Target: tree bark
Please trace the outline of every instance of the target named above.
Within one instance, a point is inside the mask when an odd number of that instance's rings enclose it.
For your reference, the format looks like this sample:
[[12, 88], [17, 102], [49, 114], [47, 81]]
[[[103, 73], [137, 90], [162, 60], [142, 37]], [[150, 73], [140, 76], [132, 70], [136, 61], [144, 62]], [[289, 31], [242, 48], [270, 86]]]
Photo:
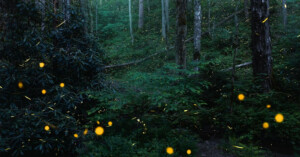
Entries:
[[162, 12], [162, 34], [163, 38], [166, 38], [166, 22], [165, 9], [165, 5], [164, 1], [166, 0], [161, 0], [161, 2], [162, 8], [161, 6]]
[[90, 26], [90, 33], [93, 34], [94, 30], [94, 23], [92, 9], [92, 1], [88, 2], [88, 1], [86, 2], [90, 4], [86, 5], [88, 6], [87, 9], [89, 10], [89, 14]]
[[98, 1], [96, 0], [95, 9], [95, 17], [96, 15], [95, 22], [95, 30], [96, 36], [97, 34], [98, 26], [97, 28], [98, 24]]
[[148, 14], [150, 13], [151, 9], [149, 0], [147, 0], [147, 2]]
[[167, 39], [167, 33], [169, 30], [169, 10], [168, 12], [169, 8], [169, 0], [161, 0], [162, 8], [162, 34], [163, 38]]
[[284, 29], [286, 29], [287, 21], [287, 7], [286, 0], [282, 0], [282, 7], [283, 21]]
[[141, 29], [143, 28], [144, 24], [144, 1], [143, 0], [139, 0], [139, 17], [138, 28]]
[[187, 33], [187, 19], [186, 12], [187, 0], [176, 0], [176, 14], [177, 12], [176, 21], [177, 28], [176, 35], [176, 61], [179, 66], [180, 69], [185, 69], [186, 67], [186, 48], [185, 41]]
[[35, 3], [37, 7], [41, 13], [42, 18], [41, 27], [42, 32], [45, 28], [45, 24], [43, 19], [45, 18], [45, 0], [36, 0]]
[[249, 17], [249, 10], [248, 12], [249, 9], [249, 5], [248, 7], [249, 3], [249, 0], [244, 0], [244, 8], [245, 18], [248, 19]]
[[208, 30], [210, 37], [211, 35], [211, 0], [208, 0], [209, 5], [208, 3], [209, 6], [208, 9]]
[[86, 8], [87, 5], [85, 0], [80, 0], [81, 11], [83, 15], [84, 21], [84, 27], [83, 25], [84, 29], [84, 33], [87, 38], [88, 34], [88, 21], [87, 6]]
[[130, 32], [132, 41], [132, 45], [134, 42], [133, 30], [132, 25], [132, 19], [131, 6], [131, 0], [127, 0], [129, 1], [129, 18], [130, 28]]
[[271, 88], [272, 84], [271, 85], [272, 64], [271, 51], [271, 47], [270, 28], [268, 18], [269, 20], [269, 0], [251, 0], [251, 9], [252, 17], [251, 21], [252, 35], [252, 40], [251, 44], [253, 59], [252, 57], [253, 67], [253, 74], [255, 77], [257, 82], [261, 85], [263, 92], [269, 92]]
[[[201, 43], [201, 28], [201, 16], [202, 18], [201, 11], [201, 7], [200, 0], [194, 0], [194, 53], [193, 57], [194, 61], [198, 62], [200, 59]], [[197, 65], [197, 67], [194, 69], [197, 71], [199, 70]]]
[[71, 6], [70, 1], [72, 0], [66, 0], [66, 20], [69, 21], [71, 16], [70, 11], [70, 7], [71, 9], [70, 4]]
[[166, 25], [167, 32], [169, 32], [169, 0], [164, 0], [165, 2], [165, 6], [164, 4], [165, 10], [164, 8], [165, 13], [165, 17]]

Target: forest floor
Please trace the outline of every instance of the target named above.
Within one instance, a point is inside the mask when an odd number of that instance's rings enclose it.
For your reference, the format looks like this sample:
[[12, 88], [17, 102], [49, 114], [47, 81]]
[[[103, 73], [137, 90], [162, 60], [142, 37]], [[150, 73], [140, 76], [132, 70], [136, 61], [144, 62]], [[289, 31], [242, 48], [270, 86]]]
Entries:
[[220, 141], [216, 140], [208, 140], [198, 144], [198, 152], [197, 157], [234, 157], [234, 156], [224, 152], [220, 149]]

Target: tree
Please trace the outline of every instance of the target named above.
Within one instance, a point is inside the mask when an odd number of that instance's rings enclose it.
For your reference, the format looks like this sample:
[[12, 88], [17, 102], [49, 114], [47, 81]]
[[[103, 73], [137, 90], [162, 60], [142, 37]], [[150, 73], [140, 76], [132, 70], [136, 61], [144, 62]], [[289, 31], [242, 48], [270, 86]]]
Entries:
[[134, 41], [133, 30], [132, 25], [132, 16], [131, 9], [132, 5], [131, 4], [131, 0], [127, 0], [129, 1], [129, 17], [130, 31], [132, 42], [133, 45]]
[[98, 24], [98, 1], [96, 0], [95, 9], [95, 17], [96, 15], [95, 22], [95, 32], [97, 36], [97, 32], [98, 26], [97, 28]]
[[176, 14], [177, 12], [176, 19], [176, 24], [177, 28], [176, 33], [176, 61], [179, 66], [180, 69], [185, 69], [186, 67], [186, 47], [185, 43], [187, 32], [187, 18], [186, 14], [187, 0], [176, 0]]
[[169, 27], [169, 10], [168, 12], [169, 6], [169, 1], [167, 0], [161, 0], [162, 10], [162, 34], [163, 38], [167, 39], [167, 34]]
[[86, 38], [88, 35], [88, 17], [87, 8], [87, 4], [86, 0], [80, 0], [81, 12], [83, 14], [84, 22], [84, 31]]
[[138, 28], [141, 29], [143, 28], [144, 22], [144, 1], [143, 0], [139, 0], [139, 17]]
[[208, 6], [209, 4], [208, 9], [208, 30], [210, 36], [211, 34], [211, 0], [208, 0]]
[[149, 0], [147, 0], [147, 4], [148, 14], [149, 14], [151, 10], [150, 5], [150, 4]]
[[[198, 62], [200, 59], [201, 42], [201, 32], [202, 34], [201, 27], [201, 16], [202, 18], [201, 7], [200, 0], [194, 0], [194, 55], [193, 57], [194, 61]], [[196, 67], [196, 71], [198, 71], [198, 67]]]
[[[41, 12], [42, 18], [43, 19], [45, 16], [45, 0], [36, 0], [35, 2], [36, 6], [39, 10]], [[42, 19], [41, 25], [41, 30], [43, 31], [45, 27], [45, 23], [44, 23]]]
[[286, 28], [287, 22], [287, 7], [286, 0], [282, 0], [282, 8], [283, 20], [284, 30]]
[[262, 87], [263, 91], [266, 92], [270, 91], [271, 87], [272, 62], [271, 53], [271, 47], [270, 28], [268, 20], [269, 18], [269, 0], [251, 0], [252, 19], [251, 20], [252, 34], [252, 38], [251, 49], [252, 47], [253, 74], [257, 79], [257, 80]]
[[248, 7], [249, 0], [244, 0], [244, 6], [245, 18], [248, 19], [249, 17], [249, 10], [248, 12], [249, 8], [248, 9], [249, 5]]
[[66, 0], [66, 20], [69, 21], [70, 19], [70, 1], [72, 0]]

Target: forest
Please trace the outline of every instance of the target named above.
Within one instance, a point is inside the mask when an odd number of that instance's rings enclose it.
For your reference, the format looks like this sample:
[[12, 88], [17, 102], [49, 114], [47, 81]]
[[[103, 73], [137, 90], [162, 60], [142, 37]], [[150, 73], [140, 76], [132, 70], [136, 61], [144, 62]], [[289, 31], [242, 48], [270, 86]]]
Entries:
[[225, 157], [300, 157], [300, 0], [0, 0], [0, 157], [23, 156], [100, 157]]

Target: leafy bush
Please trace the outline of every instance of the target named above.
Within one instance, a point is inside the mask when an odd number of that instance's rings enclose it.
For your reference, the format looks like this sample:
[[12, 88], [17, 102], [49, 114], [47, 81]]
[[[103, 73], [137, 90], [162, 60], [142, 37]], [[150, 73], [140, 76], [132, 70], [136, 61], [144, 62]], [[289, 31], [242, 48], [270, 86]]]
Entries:
[[[19, 2], [16, 7], [15, 13], [6, 15], [12, 19], [13, 23], [7, 23], [7, 30], [0, 35], [5, 39], [0, 44], [2, 45], [0, 59], [0, 108], [1, 112], [0, 119], [0, 151], [1, 155], [10, 155], [17, 156], [27, 154], [41, 154], [58, 155], [75, 153], [75, 148], [82, 144], [72, 135], [82, 130], [81, 125], [86, 122], [85, 114], [86, 106], [89, 102], [83, 91], [90, 89], [100, 89], [103, 78], [100, 72], [102, 66], [100, 53], [92, 49], [94, 47], [91, 40], [83, 35], [83, 25], [77, 12], [74, 9], [71, 20], [59, 27], [52, 27], [54, 20], [63, 21], [62, 15], [54, 15], [47, 12], [43, 21], [46, 27], [41, 31], [41, 15], [32, 3]], [[49, 131], [44, 130], [44, 126], [50, 126]], [[75, 41], [85, 39], [85, 43]]]

